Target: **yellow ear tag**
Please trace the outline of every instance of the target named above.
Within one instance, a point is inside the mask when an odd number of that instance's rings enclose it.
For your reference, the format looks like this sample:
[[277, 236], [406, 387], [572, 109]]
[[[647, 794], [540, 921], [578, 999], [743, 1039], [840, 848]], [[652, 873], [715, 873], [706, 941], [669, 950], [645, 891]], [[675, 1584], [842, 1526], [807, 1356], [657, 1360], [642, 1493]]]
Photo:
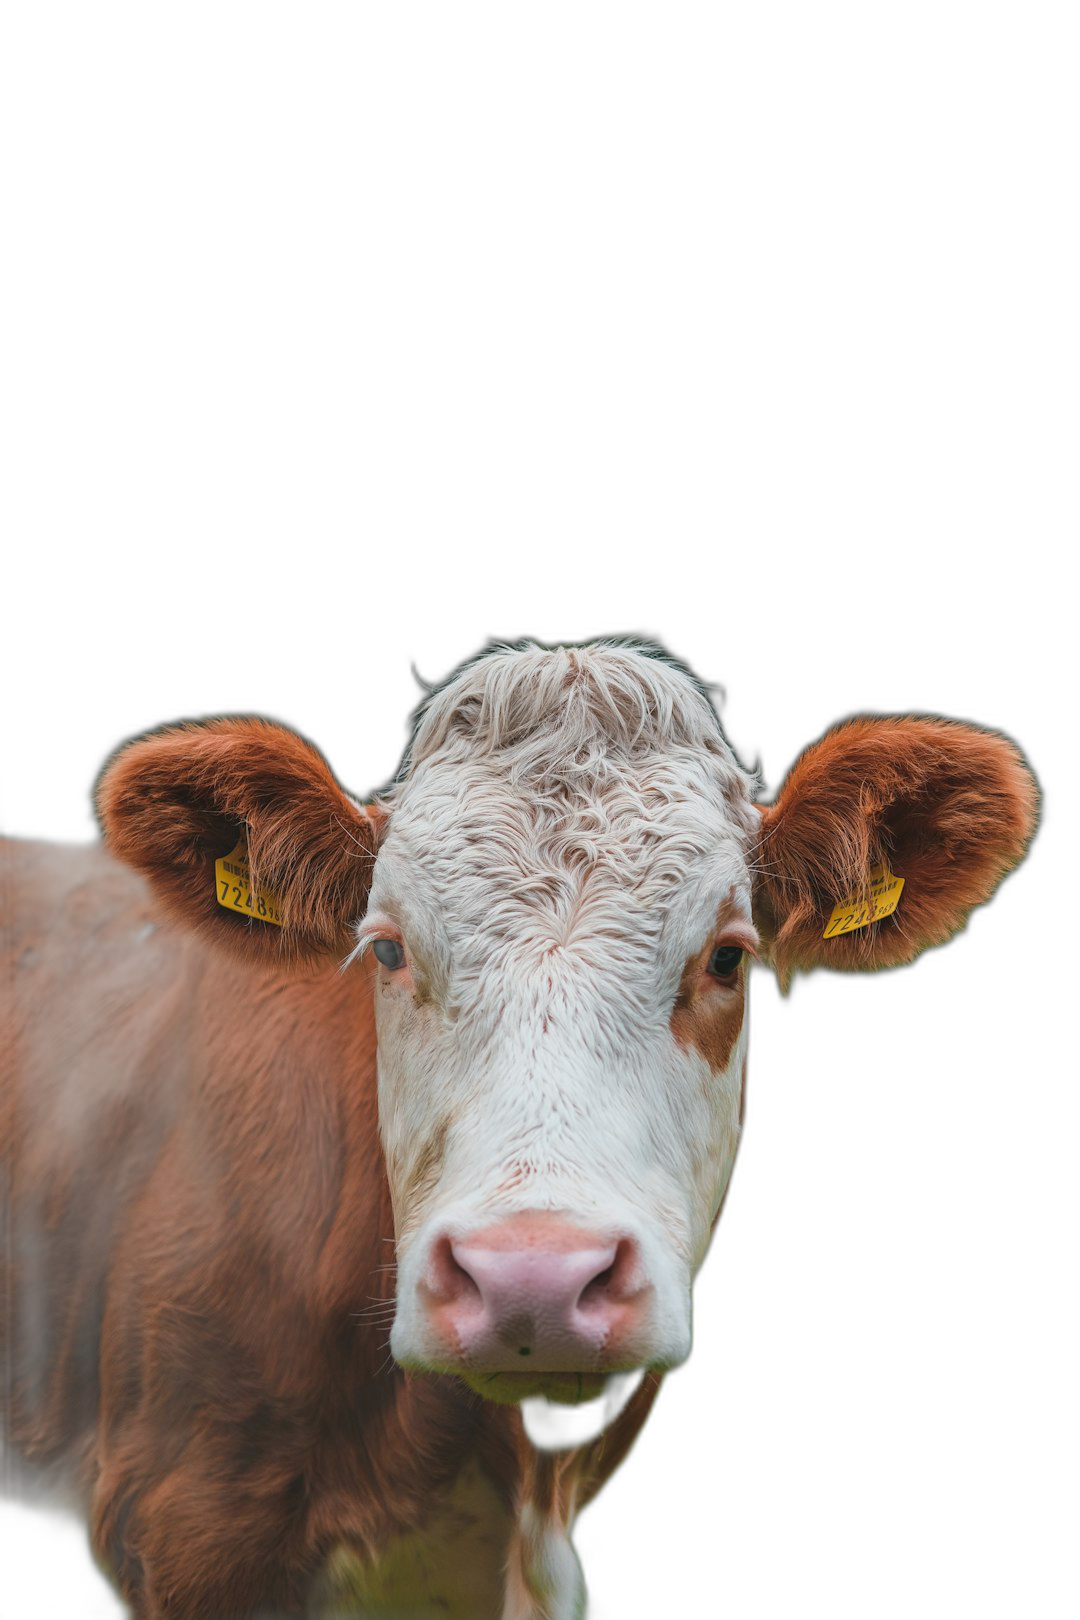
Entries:
[[224, 908], [279, 926], [284, 926], [285, 921], [277, 896], [264, 889], [253, 890], [250, 881], [250, 869], [245, 838], [241, 837], [229, 854], [218, 858], [215, 864], [217, 902]]
[[896, 908], [906, 880], [890, 873], [886, 866], [871, 872], [868, 893], [864, 896], [851, 895], [840, 901], [833, 910], [826, 926], [823, 937], [827, 939], [854, 931], [892, 914]]

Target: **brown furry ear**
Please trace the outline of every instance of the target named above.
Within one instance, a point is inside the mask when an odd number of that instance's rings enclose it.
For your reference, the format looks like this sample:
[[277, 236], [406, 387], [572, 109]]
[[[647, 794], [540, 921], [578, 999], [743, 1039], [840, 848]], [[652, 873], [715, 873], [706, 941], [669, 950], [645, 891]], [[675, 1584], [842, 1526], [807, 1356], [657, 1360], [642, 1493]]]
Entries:
[[[357, 805], [340, 787], [319, 751], [296, 733], [264, 719], [241, 717], [182, 723], [140, 737], [123, 746], [104, 767], [94, 797], [110, 851], [146, 875], [162, 901], [176, 918], [218, 943], [267, 962], [345, 954], [352, 942], [351, 927], [364, 912], [383, 818], [378, 810]], [[214, 862], [233, 849], [240, 837], [246, 840], [253, 889], [270, 890], [278, 899], [286, 924], [281, 927], [230, 911], [218, 903]]]
[[[789, 773], [773, 805], [763, 807], [755, 895], [757, 921], [772, 962], [785, 988], [793, 972], [817, 966], [859, 970], [906, 963], [927, 947], [944, 942], [965, 923], [969, 910], [988, 899], [1002, 877], [1022, 859], [1038, 818], [1038, 789], [1023, 756], [1007, 737], [971, 725], [932, 717], [860, 717], [838, 724], [802, 754]], [[850, 895], [867, 895], [871, 871], [883, 865], [906, 881], [895, 913], [854, 931], [825, 940], [825, 928], [835, 905]]]

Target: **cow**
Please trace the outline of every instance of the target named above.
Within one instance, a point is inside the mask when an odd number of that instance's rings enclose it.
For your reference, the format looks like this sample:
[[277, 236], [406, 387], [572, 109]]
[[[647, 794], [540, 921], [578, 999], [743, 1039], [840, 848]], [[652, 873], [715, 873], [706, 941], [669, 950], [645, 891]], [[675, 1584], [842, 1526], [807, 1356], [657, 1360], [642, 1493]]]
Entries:
[[[3, 1303], [6, 1434], [16, 1453], [85, 1502], [95, 1553], [138, 1620], [243, 1620], [340, 1614], [415, 1620], [574, 1620], [586, 1603], [571, 1525], [631, 1448], [666, 1373], [690, 1353], [691, 1289], [722, 1207], [741, 1131], [750, 963], [790, 978], [817, 967], [861, 971], [901, 964], [949, 938], [1023, 855], [1037, 820], [1037, 785], [1014, 743], [994, 731], [937, 717], [860, 715], [836, 725], [800, 756], [771, 804], [729, 747], [705, 685], [656, 644], [618, 637], [578, 645], [492, 644], [424, 698], [394, 782], [364, 801], [347, 794], [310, 742], [266, 718], [230, 717], [172, 724], [121, 746], [95, 790], [104, 843], [85, 848], [6, 844]], [[564, 1444], [557, 1419], [580, 1403], [592, 1429]]]

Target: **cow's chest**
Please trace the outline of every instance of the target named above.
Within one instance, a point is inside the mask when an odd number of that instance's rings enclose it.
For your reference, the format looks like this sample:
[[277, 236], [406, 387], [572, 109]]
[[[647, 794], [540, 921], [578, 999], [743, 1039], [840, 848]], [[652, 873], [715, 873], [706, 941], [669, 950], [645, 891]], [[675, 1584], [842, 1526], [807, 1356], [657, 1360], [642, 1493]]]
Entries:
[[424, 1528], [393, 1539], [374, 1565], [349, 1544], [341, 1543], [329, 1560], [322, 1580], [323, 1594], [314, 1610], [320, 1619], [393, 1620], [498, 1620], [504, 1611], [505, 1569], [514, 1520], [490, 1482], [473, 1462], [466, 1465], [446, 1496], [437, 1504]]

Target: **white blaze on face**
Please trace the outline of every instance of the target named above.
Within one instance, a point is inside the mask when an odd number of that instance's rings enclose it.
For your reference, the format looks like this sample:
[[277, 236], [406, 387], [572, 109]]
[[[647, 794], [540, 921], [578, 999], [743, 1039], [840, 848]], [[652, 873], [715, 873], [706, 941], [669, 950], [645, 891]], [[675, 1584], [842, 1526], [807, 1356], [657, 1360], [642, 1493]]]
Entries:
[[589, 649], [496, 653], [475, 662], [430, 701], [418, 728], [407, 773], [395, 791], [360, 943], [387, 936], [403, 941], [407, 965], [378, 971], [379, 1106], [398, 1240], [398, 1309], [391, 1343], [398, 1360], [429, 1366], [451, 1365], [419, 1304], [418, 1283], [438, 1235], [462, 1237], [522, 1212], [555, 1211], [589, 1232], [615, 1234], [632, 1242], [650, 1297], [620, 1355], [624, 1365], [675, 1364], [689, 1352], [690, 1282], [707, 1246], [737, 1146], [745, 1041], [745, 967], [720, 981], [707, 970], [716, 945], [753, 944], [747, 851], [755, 824], [748, 782], [729, 752], [711, 708], [687, 673], [640, 652], [600, 645]]

